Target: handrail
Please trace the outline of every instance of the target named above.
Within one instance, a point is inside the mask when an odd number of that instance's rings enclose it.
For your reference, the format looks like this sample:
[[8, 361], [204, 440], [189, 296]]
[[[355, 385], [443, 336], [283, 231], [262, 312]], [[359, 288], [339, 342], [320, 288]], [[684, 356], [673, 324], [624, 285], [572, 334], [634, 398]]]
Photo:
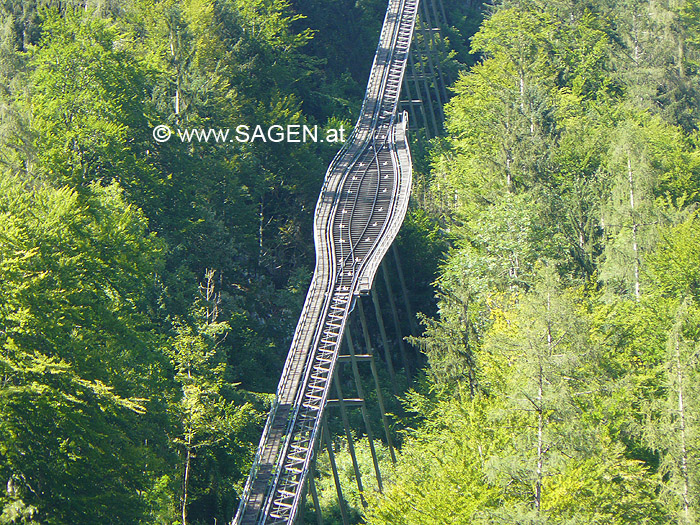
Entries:
[[[316, 268], [251, 469], [250, 475], [245, 485], [234, 523], [293, 523], [296, 516], [304, 482], [311, 463], [331, 380], [335, 371], [338, 350], [354, 296], [371, 283], [381, 260], [396, 234], [405, 215], [411, 183], [411, 161], [405, 136], [407, 119], [405, 111], [397, 121], [396, 111], [411, 38], [414, 30], [419, 0], [389, 0], [382, 29], [359, 118], [348, 139], [333, 159], [326, 173], [314, 216], [314, 236], [316, 247]], [[343, 230], [339, 229], [337, 245], [335, 231], [342, 223], [347, 229], [348, 252], [343, 247]], [[392, 188], [385, 206], [378, 206], [381, 186], [383, 193]], [[372, 231], [374, 241], [368, 246], [361, 245], [367, 231]], [[391, 161], [391, 168], [385, 168], [380, 165], [380, 154]], [[263, 459], [270, 469], [258, 480]], [[361, 159], [368, 163], [366, 169], [357, 171]], [[365, 194], [368, 202], [358, 200], [362, 190]], [[290, 447], [303, 452], [290, 456]], [[357, 210], [361, 223], [353, 222]], [[273, 427], [282, 434], [272, 434]]]

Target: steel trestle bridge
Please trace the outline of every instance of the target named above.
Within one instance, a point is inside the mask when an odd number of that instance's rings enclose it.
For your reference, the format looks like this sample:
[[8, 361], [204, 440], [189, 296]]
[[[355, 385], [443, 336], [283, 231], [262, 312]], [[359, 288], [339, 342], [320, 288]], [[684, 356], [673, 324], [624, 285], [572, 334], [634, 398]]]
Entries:
[[322, 420], [330, 389], [346, 322], [358, 295], [369, 292], [379, 265], [394, 239], [405, 216], [410, 193], [412, 164], [406, 136], [407, 114], [396, 112], [418, 11], [418, 0], [389, 0], [388, 6], [359, 119], [351, 136], [329, 166], [315, 212], [314, 224], [316, 257], [316, 268], [294, 336], [276, 394], [234, 522], [239, 525], [294, 523], [300, 509], [304, 489], [322, 428]]

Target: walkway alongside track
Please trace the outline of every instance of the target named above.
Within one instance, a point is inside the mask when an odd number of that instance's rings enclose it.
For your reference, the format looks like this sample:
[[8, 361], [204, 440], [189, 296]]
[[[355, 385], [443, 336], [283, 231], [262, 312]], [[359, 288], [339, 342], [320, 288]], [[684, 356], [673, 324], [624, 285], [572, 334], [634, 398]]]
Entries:
[[276, 395], [234, 523], [240, 525], [294, 523], [301, 501], [303, 489], [319, 438], [322, 418], [346, 321], [357, 295], [369, 291], [380, 263], [395, 237], [406, 213], [411, 185], [411, 160], [406, 137], [407, 118], [405, 113], [398, 118], [396, 109], [418, 9], [418, 0], [390, 0], [359, 119], [353, 132], [328, 169], [315, 214], [316, 269], [295, 333]]

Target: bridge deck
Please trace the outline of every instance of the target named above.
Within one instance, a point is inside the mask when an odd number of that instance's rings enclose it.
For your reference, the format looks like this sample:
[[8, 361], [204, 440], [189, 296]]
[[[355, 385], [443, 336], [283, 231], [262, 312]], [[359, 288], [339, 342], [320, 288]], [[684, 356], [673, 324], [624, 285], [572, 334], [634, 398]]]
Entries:
[[294, 523], [306, 478], [318, 440], [322, 418], [345, 324], [357, 294], [369, 292], [379, 264], [397, 233], [405, 215], [411, 186], [411, 160], [406, 138], [406, 116], [397, 119], [397, 105], [418, 9], [418, 0], [390, 0], [359, 119], [351, 136], [329, 167], [315, 212], [316, 269], [293, 339], [276, 395], [234, 523], [241, 524]]

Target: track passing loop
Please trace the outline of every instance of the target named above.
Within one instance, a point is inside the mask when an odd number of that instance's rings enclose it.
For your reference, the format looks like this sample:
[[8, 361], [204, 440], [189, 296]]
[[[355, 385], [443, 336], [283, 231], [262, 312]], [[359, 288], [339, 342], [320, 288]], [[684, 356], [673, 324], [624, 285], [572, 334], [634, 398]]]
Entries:
[[234, 522], [238, 524], [293, 524], [296, 518], [305, 482], [319, 438], [322, 418], [346, 321], [356, 295], [369, 291], [380, 262], [396, 235], [405, 215], [411, 186], [411, 160], [406, 138], [406, 114], [397, 117], [397, 105], [416, 18], [419, 0], [390, 0], [384, 22], [360, 116], [352, 134], [330, 165], [316, 208], [314, 223], [316, 255], [316, 269], [297, 327], [278, 388]]

